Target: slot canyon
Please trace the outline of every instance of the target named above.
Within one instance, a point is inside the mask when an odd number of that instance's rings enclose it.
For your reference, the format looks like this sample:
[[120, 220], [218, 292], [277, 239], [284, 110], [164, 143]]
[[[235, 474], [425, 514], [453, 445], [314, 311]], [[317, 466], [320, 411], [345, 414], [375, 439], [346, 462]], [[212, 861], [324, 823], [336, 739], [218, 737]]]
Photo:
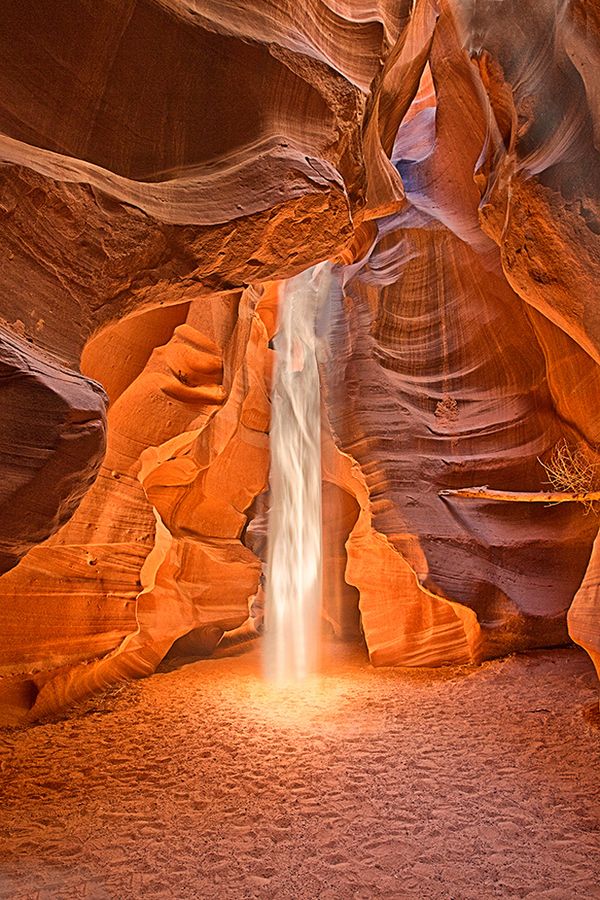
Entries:
[[10, 900], [188, 898], [211, 900], [543, 900], [600, 899], [600, 0], [0, 0], [0, 898]]

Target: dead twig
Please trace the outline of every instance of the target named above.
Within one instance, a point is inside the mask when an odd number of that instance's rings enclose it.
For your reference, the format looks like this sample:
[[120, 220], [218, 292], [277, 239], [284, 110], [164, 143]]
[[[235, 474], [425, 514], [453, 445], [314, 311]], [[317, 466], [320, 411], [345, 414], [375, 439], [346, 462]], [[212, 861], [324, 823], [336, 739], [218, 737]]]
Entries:
[[578, 502], [586, 508], [586, 512], [598, 510], [593, 504], [600, 502], [600, 464], [597, 453], [583, 442], [571, 447], [563, 438], [555, 446], [547, 463], [538, 459], [549, 477], [547, 482], [553, 490], [547, 491], [507, 491], [490, 488], [486, 485], [443, 490], [438, 493], [441, 497], [454, 496], [475, 499], [510, 502], [543, 503], [549, 505], [567, 502]]
[[578, 493], [571, 491], [530, 492], [522, 491], [507, 491], [492, 489], [485, 485], [453, 489], [446, 489], [439, 491], [439, 496], [457, 496], [470, 499], [482, 499], [498, 501], [539, 503], [586, 502], [600, 501], [600, 491]]

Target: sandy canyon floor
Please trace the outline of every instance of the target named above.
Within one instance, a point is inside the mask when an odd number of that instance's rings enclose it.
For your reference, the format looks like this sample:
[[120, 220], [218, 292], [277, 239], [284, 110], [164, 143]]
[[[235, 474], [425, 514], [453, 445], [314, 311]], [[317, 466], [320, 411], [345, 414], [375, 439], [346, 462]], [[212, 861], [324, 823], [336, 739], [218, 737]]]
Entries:
[[317, 683], [296, 691], [281, 692], [263, 683], [258, 646], [242, 645], [234, 657], [200, 661], [166, 671], [89, 705], [64, 721], [1, 734], [0, 898], [179, 898], [272, 898], [472, 900], [499, 897], [556, 900], [600, 897], [600, 732], [583, 712], [597, 699], [595, 678], [587, 657], [578, 650], [540, 652], [489, 663], [478, 669], [372, 670], [356, 648], [339, 648]]

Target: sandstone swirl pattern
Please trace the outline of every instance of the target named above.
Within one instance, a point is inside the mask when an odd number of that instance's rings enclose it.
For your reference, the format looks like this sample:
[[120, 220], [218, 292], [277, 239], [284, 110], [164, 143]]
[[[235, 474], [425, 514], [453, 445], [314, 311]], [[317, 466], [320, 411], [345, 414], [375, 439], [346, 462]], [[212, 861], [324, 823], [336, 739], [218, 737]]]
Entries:
[[340, 638], [363, 635], [376, 666], [474, 662], [515, 649], [563, 644], [570, 634], [600, 659], [600, 613], [597, 588], [596, 518], [576, 503], [550, 507], [439, 496], [444, 489], [483, 484], [505, 490], [541, 491], [547, 476], [541, 464], [559, 441], [584, 445], [593, 456], [600, 441], [598, 88], [595, 79], [600, 15], [596, 2], [459, 2], [455, 0], [338, 0], [219, 2], [215, 0], [64, 0], [50, 17], [40, 0], [7, 0], [0, 11], [0, 388], [2, 419], [0, 550], [0, 706], [3, 722], [29, 721], [128, 678], [152, 672], [174, 643], [208, 656], [226, 631], [260, 627], [268, 473], [269, 389], [279, 281], [329, 257], [337, 266], [322, 363], [326, 529], [326, 619]]

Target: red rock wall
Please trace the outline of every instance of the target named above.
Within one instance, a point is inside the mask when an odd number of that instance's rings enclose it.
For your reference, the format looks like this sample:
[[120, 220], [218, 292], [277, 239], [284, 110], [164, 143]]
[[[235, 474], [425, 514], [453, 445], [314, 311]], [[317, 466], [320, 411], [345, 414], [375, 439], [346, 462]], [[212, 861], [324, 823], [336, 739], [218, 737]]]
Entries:
[[600, 653], [600, 613], [592, 549], [599, 520], [576, 503], [550, 507], [439, 496], [446, 489], [485, 484], [504, 490], [535, 491], [548, 487], [542, 465], [559, 440], [598, 449], [600, 232], [597, 56], [600, 15], [596, 2], [461, 2], [450, 0], [362, 3], [213, 2], [65, 0], [58, 10], [39, 0], [7, 0], [0, 10], [0, 336], [2, 439], [0, 495], [0, 705], [3, 721], [30, 721], [122, 680], [151, 672], [175, 642], [204, 655], [253, 613], [260, 628], [268, 467], [270, 339], [276, 326], [277, 281], [328, 257], [335, 261], [337, 286], [322, 326], [326, 620], [338, 637], [364, 636], [373, 664], [439, 665], [565, 642], [569, 632], [597, 660]]

